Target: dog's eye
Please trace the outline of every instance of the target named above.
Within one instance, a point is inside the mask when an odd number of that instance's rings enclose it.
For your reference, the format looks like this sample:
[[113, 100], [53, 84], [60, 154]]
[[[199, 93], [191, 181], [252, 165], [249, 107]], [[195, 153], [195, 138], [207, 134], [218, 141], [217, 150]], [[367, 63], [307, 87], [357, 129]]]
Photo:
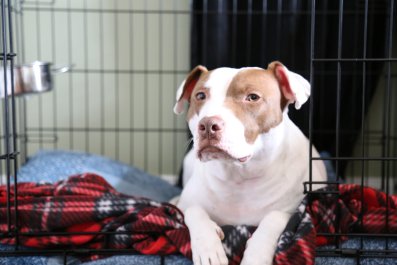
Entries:
[[203, 92], [198, 92], [195, 96], [197, 100], [201, 101], [202, 100], [206, 99], [206, 94]]
[[246, 101], [256, 101], [260, 99], [260, 96], [256, 94], [252, 93], [248, 95], [247, 94]]

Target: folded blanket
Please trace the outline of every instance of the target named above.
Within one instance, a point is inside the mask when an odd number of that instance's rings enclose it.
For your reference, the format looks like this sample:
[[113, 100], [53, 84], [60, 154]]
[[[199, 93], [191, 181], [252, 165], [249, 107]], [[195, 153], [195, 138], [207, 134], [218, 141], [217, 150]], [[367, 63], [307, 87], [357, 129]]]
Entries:
[[[88, 173], [74, 176], [54, 184], [19, 183], [17, 196], [18, 200], [18, 225], [14, 219], [14, 207], [7, 209], [7, 187], [0, 186], [0, 234], [0, 244], [15, 244], [17, 239], [8, 233], [9, 229], [7, 217], [9, 213], [11, 228], [17, 226], [19, 231], [18, 244], [25, 246], [46, 249], [50, 248], [131, 249], [138, 253], [166, 255], [179, 253], [191, 258], [190, 240], [188, 230], [183, 221], [183, 215], [175, 206], [143, 198], [128, 196], [117, 192], [100, 176]], [[314, 264], [316, 246], [332, 243], [335, 237], [316, 236], [317, 233], [350, 232], [377, 233], [382, 232], [397, 233], [397, 198], [371, 189], [353, 185], [339, 185], [340, 195], [327, 194], [312, 198], [306, 197], [292, 217], [280, 239], [275, 257], [275, 264]], [[246, 241], [254, 231], [256, 227], [238, 226], [224, 226], [225, 238], [223, 242], [231, 264], [239, 264], [245, 248]], [[11, 207], [14, 202], [13, 187], [10, 191]], [[90, 259], [101, 258], [97, 255], [91, 255]], [[365, 204], [359, 203], [363, 197]], [[37, 232], [45, 232], [38, 236]], [[386, 226], [386, 215], [388, 221]], [[107, 232], [102, 234], [96, 232]]]
[[[76, 175], [53, 184], [23, 183], [18, 183], [18, 222], [19, 232], [23, 234], [18, 238], [21, 245], [30, 247], [43, 248], [62, 248], [77, 247], [93, 249], [124, 249], [131, 248], [137, 251], [137, 253], [165, 255], [178, 252], [190, 257], [189, 233], [183, 222], [183, 215], [177, 208], [167, 203], [160, 203], [149, 199], [129, 196], [119, 193], [114, 189], [99, 175], [89, 174]], [[6, 187], [2, 186], [0, 190], [0, 232], [8, 231], [7, 221], [6, 192]], [[0, 243], [15, 244], [15, 237], [0, 239]], [[47, 235], [28, 236], [38, 232], [48, 232]], [[116, 232], [108, 234], [95, 234], [95, 232]], [[14, 218], [14, 210], [12, 206], [10, 217]], [[13, 188], [11, 188], [11, 202], [14, 195]], [[54, 231], [57, 235], [51, 235]], [[16, 225], [13, 219], [12, 224]]]
[[332, 244], [346, 240], [348, 236], [327, 236], [324, 234], [338, 234], [359, 233], [366, 234], [367, 237], [375, 233], [392, 234], [397, 234], [397, 196], [388, 196], [384, 193], [371, 188], [353, 184], [343, 184], [333, 188], [328, 187], [318, 191], [322, 192], [311, 197], [307, 195], [301, 203], [297, 211], [291, 218], [279, 240], [275, 258], [275, 264], [314, 264], [315, 253], [316, 247]]

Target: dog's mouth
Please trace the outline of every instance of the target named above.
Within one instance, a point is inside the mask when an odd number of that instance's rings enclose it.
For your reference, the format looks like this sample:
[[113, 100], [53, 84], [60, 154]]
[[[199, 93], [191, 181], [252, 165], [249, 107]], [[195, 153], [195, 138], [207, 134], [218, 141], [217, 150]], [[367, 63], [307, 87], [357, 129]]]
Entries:
[[201, 148], [198, 152], [198, 158], [202, 161], [204, 162], [212, 160], [230, 160], [237, 161], [241, 163], [244, 163], [248, 161], [251, 156], [237, 157], [233, 156], [228, 152], [223, 149], [220, 148], [215, 146], [208, 146]]

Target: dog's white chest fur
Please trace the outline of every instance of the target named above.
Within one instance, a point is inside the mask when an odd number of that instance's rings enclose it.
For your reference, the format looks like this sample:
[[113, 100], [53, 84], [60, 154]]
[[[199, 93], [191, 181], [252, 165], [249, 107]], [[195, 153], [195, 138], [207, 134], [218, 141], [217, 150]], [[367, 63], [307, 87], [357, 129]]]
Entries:
[[[196, 157], [192, 149], [185, 159], [184, 168], [191, 168], [185, 174], [193, 174], [184, 178], [190, 178], [185, 187], [178, 206], [182, 209], [186, 209], [190, 205], [198, 204], [204, 208], [212, 220], [221, 225], [226, 224], [237, 225], [241, 224], [258, 225], [266, 213], [276, 210], [292, 213], [296, 208], [303, 196], [303, 182], [307, 180], [309, 160], [309, 153], [307, 140], [292, 122], [288, 121], [288, 126], [285, 122], [279, 127], [292, 126], [291, 131], [283, 132], [289, 136], [281, 135], [277, 136], [284, 128], [275, 128], [268, 134], [275, 134], [270, 140], [270, 135], [261, 136], [265, 139], [259, 139], [260, 144], [274, 145], [279, 142], [278, 150], [272, 150], [269, 154], [265, 148], [258, 156], [243, 164], [237, 162], [231, 164], [216, 160], [206, 162], [202, 162]], [[321, 174], [322, 169], [315, 166], [312, 172]], [[319, 155], [313, 149], [313, 156]], [[290, 133], [294, 136], [289, 138]]]
[[[267, 70], [256, 68], [244, 68], [240, 69], [222, 68], [210, 72], [203, 66], [196, 67], [182, 84], [177, 93], [177, 103], [174, 109], [177, 113], [183, 112], [183, 103], [189, 101], [187, 119], [193, 138], [194, 146], [184, 160], [184, 187], [178, 205], [184, 212], [185, 220], [190, 232], [194, 264], [228, 264], [221, 242], [223, 234], [219, 226], [224, 224], [237, 225], [243, 224], [259, 226], [248, 242], [242, 265], [271, 264], [278, 239], [292, 213], [303, 198], [303, 183], [309, 179], [309, 141], [288, 117], [288, 105], [293, 102], [298, 109], [310, 95], [310, 84], [302, 77], [290, 71], [278, 62], [272, 62]], [[312, 164], [312, 181], [326, 181], [325, 167], [321, 161], [317, 161]], [[314, 146], [311, 153], [314, 157], [319, 156]]]

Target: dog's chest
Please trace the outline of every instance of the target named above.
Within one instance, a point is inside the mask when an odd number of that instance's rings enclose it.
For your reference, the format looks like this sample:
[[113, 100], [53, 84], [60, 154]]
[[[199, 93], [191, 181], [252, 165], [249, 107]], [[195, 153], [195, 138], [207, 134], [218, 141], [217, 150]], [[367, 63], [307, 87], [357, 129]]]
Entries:
[[273, 178], [265, 176], [237, 181], [238, 180], [220, 179], [208, 174], [203, 180], [203, 187], [207, 188], [197, 190], [196, 198], [215, 222], [219, 224], [227, 224], [238, 225], [242, 224], [253, 225], [258, 225], [265, 215], [274, 210], [290, 211], [294, 210], [301, 199], [302, 195], [302, 191], [290, 182], [281, 181], [282, 176], [278, 174], [278, 178]]

